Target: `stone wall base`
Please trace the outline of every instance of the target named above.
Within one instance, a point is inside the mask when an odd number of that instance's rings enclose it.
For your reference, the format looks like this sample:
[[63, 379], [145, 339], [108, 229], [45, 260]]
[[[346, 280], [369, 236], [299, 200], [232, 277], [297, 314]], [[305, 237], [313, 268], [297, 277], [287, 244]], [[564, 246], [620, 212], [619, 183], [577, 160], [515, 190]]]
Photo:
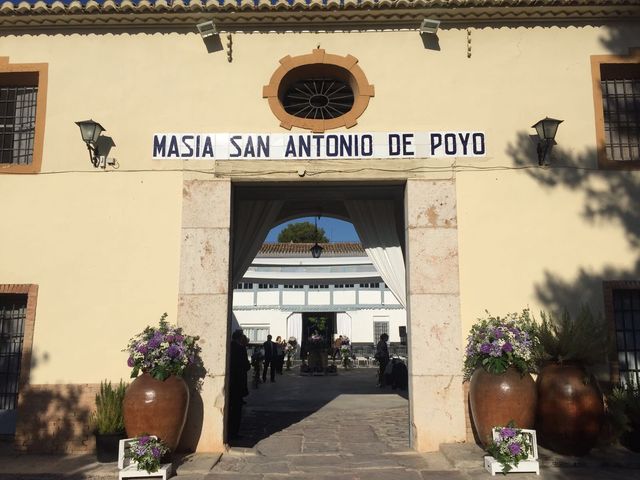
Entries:
[[95, 395], [99, 392], [100, 384], [65, 384], [61, 385], [29, 385], [24, 387], [20, 393], [18, 405], [18, 415], [15, 439], [15, 447], [17, 451], [27, 453], [88, 453], [95, 450], [95, 441], [91, 430], [89, 421], [91, 412], [95, 409]]

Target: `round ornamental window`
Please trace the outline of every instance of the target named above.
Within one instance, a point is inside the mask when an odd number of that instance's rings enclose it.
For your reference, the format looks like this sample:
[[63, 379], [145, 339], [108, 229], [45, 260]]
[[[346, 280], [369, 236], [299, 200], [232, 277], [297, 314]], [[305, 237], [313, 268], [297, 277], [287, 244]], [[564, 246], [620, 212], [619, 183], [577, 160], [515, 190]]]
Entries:
[[349, 84], [334, 78], [327, 78], [323, 79], [312, 79], [302, 80], [291, 85], [284, 93], [282, 101], [285, 111], [295, 117], [317, 119], [333, 119], [346, 114], [352, 109], [354, 102], [354, 95]]
[[344, 127], [349, 128], [357, 124], [357, 119], [365, 111], [370, 98], [374, 96], [374, 87], [369, 84], [355, 57], [348, 55], [344, 57], [328, 54], [323, 49], [315, 49], [311, 54], [294, 57], [288, 56], [280, 60], [281, 65], [272, 76], [270, 83], [263, 88], [263, 97], [268, 99], [271, 110], [280, 121], [280, 125], [287, 129], [297, 127], [321, 133], [329, 129]]

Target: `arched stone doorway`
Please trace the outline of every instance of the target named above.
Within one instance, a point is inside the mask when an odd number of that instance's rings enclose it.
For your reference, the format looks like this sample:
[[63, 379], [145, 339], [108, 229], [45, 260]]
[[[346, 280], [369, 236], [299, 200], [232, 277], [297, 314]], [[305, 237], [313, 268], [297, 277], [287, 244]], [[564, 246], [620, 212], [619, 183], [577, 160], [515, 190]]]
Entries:
[[213, 180], [195, 175], [183, 183], [183, 210], [178, 322], [203, 338], [203, 356], [208, 372], [199, 392], [195, 392], [183, 442], [184, 447], [201, 451], [220, 451], [224, 448], [225, 378], [231, 316], [231, 283], [230, 279], [233, 237], [233, 208], [241, 198], [259, 199], [266, 198], [282, 200], [284, 204], [278, 218], [280, 222], [285, 219], [318, 212], [347, 219], [343, 206], [345, 199], [389, 199], [398, 213], [395, 226], [403, 245], [407, 276], [407, 328], [409, 355], [410, 413], [411, 446], [418, 451], [435, 451], [441, 443], [465, 440], [465, 421], [461, 371], [462, 345], [459, 293], [455, 180], [410, 180], [402, 184], [353, 182], [348, 184], [326, 183], [298, 185], [261, 183], [232, 185], [229, 180]]

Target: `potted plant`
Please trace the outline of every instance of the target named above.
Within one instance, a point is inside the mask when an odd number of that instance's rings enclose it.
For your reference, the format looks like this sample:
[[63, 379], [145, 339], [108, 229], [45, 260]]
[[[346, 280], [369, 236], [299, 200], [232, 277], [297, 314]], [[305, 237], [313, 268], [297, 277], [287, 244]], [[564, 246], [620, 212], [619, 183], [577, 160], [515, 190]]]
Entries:
[[495, 427], [496, 433], [487, 448], [487, 452], [501, 465], [501, 471], [505, 474], [512, 470], [517, 468], [521, 461], [530, 459], [533, 455], [534, 451], [533, 438], [521, 429], [516, 428], [512, 422], [504, 427]]
[[125, 427], [130, 438], [148, 434], [156, 436], [173, 452], [177, 446], [186, 418], [189, 399], [189, 390], [183, 377], [188, 366], [203, 367], [199, 356], [200, 348], [197, 344], [198, 337], [184, 334], [181, 328], [169, 324], [166, 320], [167, 314], [164, 312], [157, 327], [146, 327], [143, 332], [133, 337], [124, 351], [129, 352], [128, 365], [133, 368], [131, 377], [135, 379], [127, 389], [123, 403]]
[[537, 427], [540, 443], [546, 447], [559, 453], [571, 455], [585, 455], [597, 443], [604, 418], [604, 406], [602, 393], [593, 374], [589, 371], [589, 367], [606, 362], [608, 347], [608, 331], [602, 318], [596, 318], [587, 306], [583, 306], [573, 319], [566, 310], [559, 318], [542, 312], [542, 320], [536, 331], [542, 347], [539, 360], [540, 370], [536, 383], [538, 391]]
[[352, 354], [351, 350], [348, 345], [343, 345], [340, 350], [340, 353], [342, 362], [341, 362], [344, 369], [346, 370], [352, 367], [353, 362], [352, 358]]
[[529, 373], [535, 370], [535, 351], [538, 347], [538, 342], [533, 332], [534, 326], [528, 310], [523, 310], [522, 313], [511, 313], [502, 317], [490, 315], [487, 311], [487, 317], [480, 319], [472, 328], [468, 337], [464, 367], [464, 380], [469, 382], [469, 400], [473, 422], [481, 445], [486, 446], [491, 442], [492, 428], [498, 425], [505, 425], [512, 421], [520, 428], [530, 428], [535, 424], [536, 394], [535, 382]]
[[160, 469], [162, 457], [169, 452], [167, 446], [155, 436], [143, 435], [133, 439], [128, 446], [129, 447], [125, 454], [136, 464], [137, 470], [144, 470], [149, 474], [156, 472]]
[[109, 380], [100, 383], [100, 392], [95, 396], [96, 409], [91, 415], [90, 421], [95, 435], [97, 460], [102, 463], [116, 462], [118, 458], [118, 449], [119, 441], [125, 437], [125, 433], [123, 413], [123, 403], [126, 387], [122, 381], [114, 388]]
[[290, 337], [287, 343], [285, 348], [286, 362], [286, 370], [290, 370], [292, 365], [292, 358], [295, 354], [297, 349], [297, 342], [295, 337]]
[[620, 443], [627, 448], [635, 452], [640, 452], [640, 387], [628, 385], [622, 386], [617, 386], [613, 390], [607, 397], [607, 407], [609, 419], [612, 427], [614, 437], [619, 438]]

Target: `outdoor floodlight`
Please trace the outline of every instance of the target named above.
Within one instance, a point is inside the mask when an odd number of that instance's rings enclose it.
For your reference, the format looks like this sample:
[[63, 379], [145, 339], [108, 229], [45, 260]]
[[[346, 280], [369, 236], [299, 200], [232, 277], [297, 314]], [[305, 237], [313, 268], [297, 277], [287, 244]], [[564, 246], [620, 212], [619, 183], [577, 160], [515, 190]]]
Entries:
[[100, 155], [97, 144], [100, 134], [106, 130], [100, 124], [92, 120], [83, 121], [75, 122], [80, 128], [82, 139], [86, 144], [89, 151], [90, 159], [93, 166], [97, 168], [100, 166]]
[[430, 34], [434, 35], [437, 33], [439, 26], [441, 22], [439, 20], [429, 19], [423, 19], [420, 26], [419, 30], [421, 34]]
[[219, 33], [216, 28], [215, 24], [211, 21], [208, 21], [197, 24], [198, 31], [203, 39], [215, 35]]
[[559, 120], [547, 117], [546, 117], [532, 126], [536, 131], [538, 138], [537, 149], [538, 161], [540, 166], [545, 164], [546, 157], [555, 143], [555, 138], [559, 124], [563, 122], [563, 120]]

